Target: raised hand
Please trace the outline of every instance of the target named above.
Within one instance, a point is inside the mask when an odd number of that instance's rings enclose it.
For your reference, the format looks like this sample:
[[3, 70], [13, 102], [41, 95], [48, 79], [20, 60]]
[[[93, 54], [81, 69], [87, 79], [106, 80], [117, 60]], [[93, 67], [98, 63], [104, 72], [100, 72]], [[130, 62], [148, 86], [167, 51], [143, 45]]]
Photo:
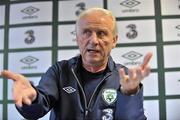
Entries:
[[37, 93], [36, 91], [32, 86], [30, 82], [31, 81], [28, 81], [26, 77], [20, 74], [17, 74], [7, 70], [3, 70], [0, 74], [1, 76], [5, 77], [14, 81], [13, 85], [13, 89], [12, 89], [14, 101], [16, 105], [21, 107], [24, 104], [29, 105], [36, 99]]
[[122, 67], [119, 71], [119, 72], [121, 79], [120, 78], [121, 90], [122, 92], [129, 95], [132, 94], [136, 93], [139, 88], [139, 85], [142, 80], [147, 76], [149, 75], [150, 71], [150, 66], [148, 66], [148, 64], [152, 56], [152, 54], [150, 51], [149, 54], [148, 52], [144, 58], [143, 62], [140, 66], [132, 68], [129, 69], [128, 75], [126, 75], [124, 70]]

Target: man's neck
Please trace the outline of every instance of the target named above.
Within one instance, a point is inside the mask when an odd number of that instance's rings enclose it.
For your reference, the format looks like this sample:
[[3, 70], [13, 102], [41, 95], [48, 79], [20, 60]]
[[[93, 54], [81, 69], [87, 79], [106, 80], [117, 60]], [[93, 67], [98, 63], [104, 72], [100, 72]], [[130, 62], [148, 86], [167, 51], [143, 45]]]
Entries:
[[107, 64], [106, 64], [99, 66], [92, 66], [84, 65], [83, 63], [83, 66], [86, 70], [90, 72], [95, 73], [102, 71], [106, 69]]

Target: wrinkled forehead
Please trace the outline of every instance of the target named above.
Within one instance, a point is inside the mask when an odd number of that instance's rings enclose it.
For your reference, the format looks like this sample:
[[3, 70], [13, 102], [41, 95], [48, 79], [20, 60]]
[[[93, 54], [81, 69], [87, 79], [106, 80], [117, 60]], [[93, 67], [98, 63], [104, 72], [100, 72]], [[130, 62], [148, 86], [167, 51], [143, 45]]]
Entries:
[[98, 11], [92, 11], [88, 13], [83, 15], [84, 16], [81, 16], [77, 22], [76, 27], [80, 28], [89, 27], [100, 27], [108, 29], [113, 30], [114, 24], [113, 26], [113, 21], [112, 17], [102, 12]]

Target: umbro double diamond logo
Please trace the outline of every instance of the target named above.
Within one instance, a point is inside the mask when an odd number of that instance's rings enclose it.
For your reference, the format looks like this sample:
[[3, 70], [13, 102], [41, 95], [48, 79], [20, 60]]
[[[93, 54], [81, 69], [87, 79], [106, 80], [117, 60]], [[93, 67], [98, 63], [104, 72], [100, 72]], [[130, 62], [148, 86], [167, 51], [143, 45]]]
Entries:
[[63, 90], [70, 94], [71, 93], [75, 92], [76, 90], [76, 89], [70, 86], [66, 87], [64, 87]]

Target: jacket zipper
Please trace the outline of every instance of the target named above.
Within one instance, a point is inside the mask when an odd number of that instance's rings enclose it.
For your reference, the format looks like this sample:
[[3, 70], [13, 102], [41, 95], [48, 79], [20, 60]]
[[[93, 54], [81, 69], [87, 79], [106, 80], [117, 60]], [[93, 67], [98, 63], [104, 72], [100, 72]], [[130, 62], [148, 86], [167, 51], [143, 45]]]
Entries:
[[78, 83], [82, 92], [85, 104], [85, 110], [86, 108], [85, 117], [88, 113], [87, 104], [87, 102], [86, 98], [85, 93], [82, 86], [81, 85], [75, 73], [73, 68], [71, 69], [73, 74], [76, 79], [76, 80]]
[[73, 67], [72, 70], [71, 68], [72, 72], [78, 83], [82, 92], [85, 104], [85, 110], [86, 108], [85, 115], [85, 119], [88, 114], [88, 111], [90, 107], [90, 105], [92, 101], [93, 97], [95, 94], [97, 90], [102, 83], [105, 79], [111, 75], [111, 73], [107, 75], [103, 78], [103, 80], [100, 80], [102, 81], [98, 84], [93, 93], [91, 96], [89, 103], [87, 105], [87, 102], [84, 90], [83, 89], [82, 85], [81, 85], [79, 80], [75, 73]]

